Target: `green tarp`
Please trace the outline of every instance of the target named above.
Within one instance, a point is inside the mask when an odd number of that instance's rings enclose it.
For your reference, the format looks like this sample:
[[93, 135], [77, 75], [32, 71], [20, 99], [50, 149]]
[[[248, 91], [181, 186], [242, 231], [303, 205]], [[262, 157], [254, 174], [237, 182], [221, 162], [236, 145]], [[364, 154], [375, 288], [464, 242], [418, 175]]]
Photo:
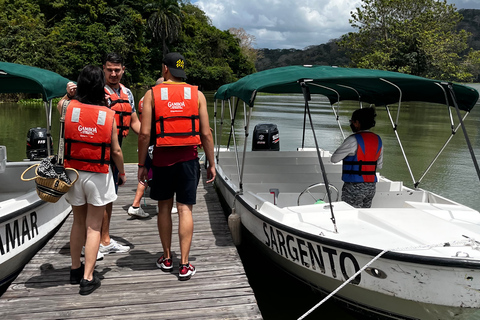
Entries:
[[[409, 101], [419, 101], [443, 104], [449, 99], [448, 105], [453, 106], [450, 95], [445, 93], [440, 84], [445, 82], [394, 72], [366, 69], [345, 68], [325, 66], [288, 66], [263, 71], [249, 75], [233, 83], [221, 86], [215, 94], [215, 99], [225, 100], [235, 96], [252, 106], [257, 92], [274, 93], [303, 93], [298, 80], [305, 80], [312, 94], [321, 94], [327, 97], [332, 104], [338, 101], [347, 100], [361, 101], [379, 106]], [[452, 84], [459, 108], [466, 111], [470, 111], [478, 100], [479, 94], [476, 90], [467, 86], [456, 84]]]
[[41, 94], [44, 101], [48, 101], [56, 97], [60, 97], [66, 94], [66, 85], [70, 80], [67, 79], [54, 72], [34, 67], [14, 63], [0, 62], [0, 93], [34, 93]]

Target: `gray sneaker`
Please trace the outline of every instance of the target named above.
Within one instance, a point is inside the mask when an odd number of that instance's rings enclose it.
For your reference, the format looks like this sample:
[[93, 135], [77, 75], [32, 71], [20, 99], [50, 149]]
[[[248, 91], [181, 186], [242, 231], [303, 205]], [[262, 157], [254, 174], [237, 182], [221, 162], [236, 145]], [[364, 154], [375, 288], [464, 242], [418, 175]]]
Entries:
[[111, 239], [109, 245], [105, 246], [101, 244], [100, 245], [99, 251], [104, 254], [117, 253], [125, 253], [129, 251], [130, 249], [130, 247], [119, 244], [118, 242], [113, 239]]
[[145, 218], [149, 217], [149, 214], [144, 211], [141, 207], [135, 208], [132, 206], [130, 206], [127, 212], [130, 216], [135, 216], [141, 218]]

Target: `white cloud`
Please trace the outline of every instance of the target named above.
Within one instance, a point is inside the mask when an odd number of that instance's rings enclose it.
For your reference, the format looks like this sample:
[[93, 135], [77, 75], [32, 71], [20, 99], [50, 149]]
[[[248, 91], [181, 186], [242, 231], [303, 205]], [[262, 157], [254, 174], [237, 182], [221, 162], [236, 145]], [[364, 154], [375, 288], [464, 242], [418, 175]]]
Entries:
[[[361, 4], [361, 0], [241, 0], [200, 0], [192, 2], [202, 9], [211, 20], [213, 25], [222, 31], [231, 28], [242, 28], [249, 34], [254, 35], [256, 39], [255, 48], [286, 49], [293, 48], [302, 49], [308, 46], [322, 44], [337, 38], [353, 30], [349, 22], [353, 10]], [[455, 3], [457, 9], [464, 8], [480, 8], [480, 0], [448, 0], [448, 3]]]

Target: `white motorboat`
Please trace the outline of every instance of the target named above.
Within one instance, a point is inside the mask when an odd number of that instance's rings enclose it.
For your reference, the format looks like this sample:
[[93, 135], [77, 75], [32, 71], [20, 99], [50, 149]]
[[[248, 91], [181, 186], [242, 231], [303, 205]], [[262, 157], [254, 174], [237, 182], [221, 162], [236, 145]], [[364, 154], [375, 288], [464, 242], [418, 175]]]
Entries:
[[[71, 206], [62, 198], [55, 203], [45, 202], [37, 196], [35, 181], [23, 182], [20, 177], [25, 170], [39, 161], [8, 161], [6, 146], [0, 146], [0, 287], [4, 287], [14, 279], [27, 263], [59, 228], [71, 211]], [[50, 144], [51, 115], [52, 109], [52, 99], [64, 95], [66, 91], [66, 85], [69, 80], [51, 71], [12, 63], [0, 62], [0, 93], [37, 93], [42, 95], [46, 111], [47, 125], [47, 135], [44, 142], [48, 150], [47, 155], [51, 155]], [[30, 170], [32, 175], [34, 174], [34, 170]]]
[[[477, 210], [418, 187], [419, 179], [413, 188], [406, 187], [401, 181], [393, 181], [377, 173], [378, 183], [371, 208], [355, 208], [340, 200], [342, 187], [342, 164], [330, 162], [331, 152], [321, 149], [315, 136], [315, 127], [311, 119], [311, 104], [317, 96], [326, 96], [332, 106], [334, 122], [339, 120], [340, 101], [351, 100], [385, 108], [395, 132], [398, 124], [393, 112], [409, 112], [401, 109], [401, 102], [420, 101], [436, 104], [450, 115], [452, 135], [462, 127], [478, 175], [478, 165], [465, 128], [464, 119], [478, 100], [479, 93], [470, 87], [392, 72], [317, 66], [291, 66], [262, 71], [221, 87], [215, 92], [216, 187], [232, 211], [229, 221], [234, 239], [239, 244], [238, 225], [234, 222], [239, 221], [253, 237], [259, 248], [275, 263], [292, 275], [331, 297], [364, 314], [377, 318], [400, 319], [480, 319], [480, 214]], [[315, 148], [305, 148], [301, 136], [297, 151], [247, 150], [249, 123], [257, 93], [274, 93], [299, 94], [305, 106], [304, 130], [310, 126], [315, 142]], [[243, 103], [244, 137], [236, 139], [234, 120]], [[227, 113], [231, 114], [228, 120], [232, 146], [219, 144]], [[264, 142], [275, 144], [276, 137], [265, 131]], [[244, 139], [244, 146], [237, 146], [236, 141]]]

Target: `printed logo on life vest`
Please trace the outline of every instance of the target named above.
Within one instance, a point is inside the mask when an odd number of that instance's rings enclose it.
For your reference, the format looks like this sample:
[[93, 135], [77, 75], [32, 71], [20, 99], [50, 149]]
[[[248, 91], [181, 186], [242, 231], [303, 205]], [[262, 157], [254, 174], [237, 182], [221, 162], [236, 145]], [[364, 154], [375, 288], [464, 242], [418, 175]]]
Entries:
[[[334, 248], [323, 246], [295, 236], [278, 229], [264, 222], [263, 228], [266, 239], [264, 242], [272, 251], [289, 260], [301, 265], [306, 268], [333, 278], [338, 278], [337, 271], [339, 266], [344, 279], [342, 280], [346, 280], [360, 270], [359, 264], [354, 255], [348, 252], [338, 251]], [[349, 283], [354, 284], [359, 284], [361, 280], [361, 274], [359, 274]]]
[[81, 125], [78, 126], [78, 131], [83, 134], [91, 135], [95, 135], [97, 132], [97, 128], [95, 127], [85, 127]]
[[185, 107], [185, 102], [181, 101], [183, 102], [168, 102], [168, 108], [169, 108], [171, 112], [182, 112], [184, 107]]

